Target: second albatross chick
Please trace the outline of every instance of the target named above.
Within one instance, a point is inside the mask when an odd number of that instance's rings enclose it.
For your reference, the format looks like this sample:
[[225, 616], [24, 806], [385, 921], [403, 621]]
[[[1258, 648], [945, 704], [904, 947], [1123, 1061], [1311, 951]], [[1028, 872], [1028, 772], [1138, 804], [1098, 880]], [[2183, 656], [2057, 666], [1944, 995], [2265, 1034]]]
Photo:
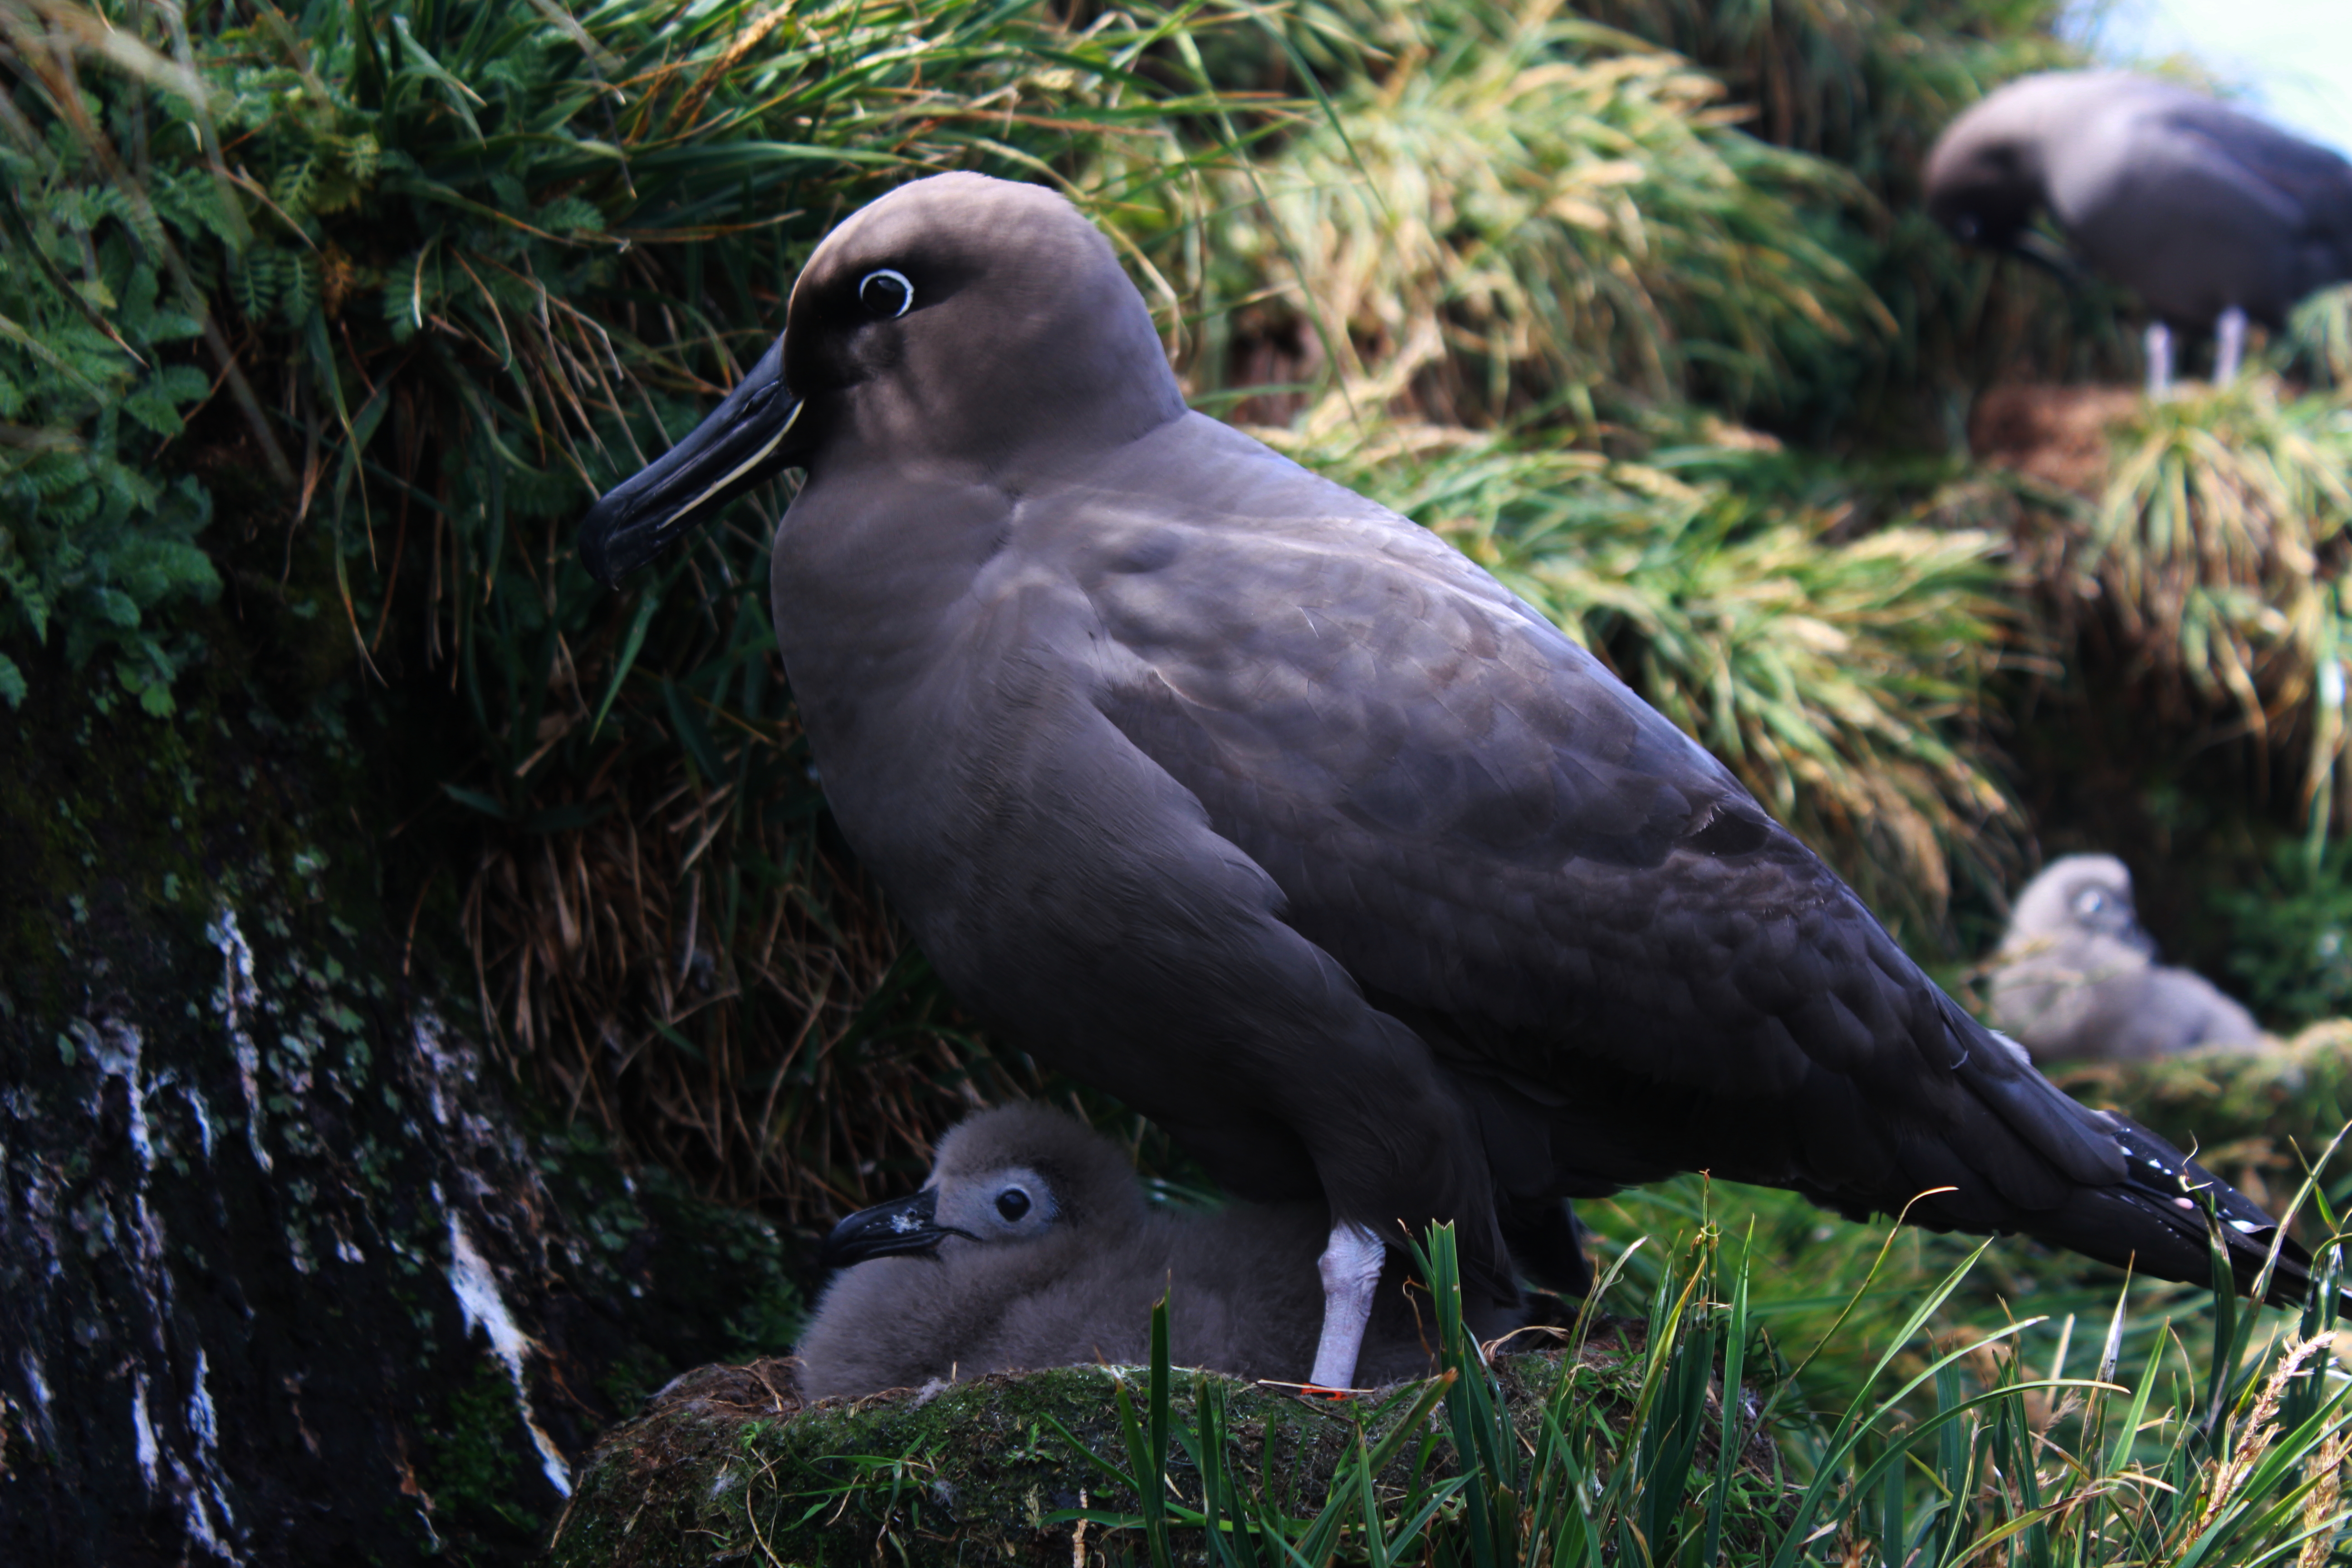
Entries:
[[[1329, 1224], [1320, 1205], [1239, 1205], [1214, 1215], [1150, 1209], [1119, 1146], [1066, 1115], [1036, 1106], [1013, 1105], [973, 1115], [942, 1138], [929, 1182], [911, 1198], [863, 1210], [844, 1219], [827, 1240], [826, 1258], [840, 1268], [797, 1347], [803, 1396], [857, 1395], [946, 1378], [1099, 1362], [1135, 1365], [1147, 1358], [1151, 1304], [1169, 1297], [1172, 1362], [1247, 1378], [1305, 1383], [1312, 1365], [1323, 1306], [1316, 1262]], [[1362, 1386], [1429, 1374], [1435, 1326], [1424, 1299], [1417, 1314], [1393, 1268], [1381, 1284], [1355, 1374]], [[1517, 1327], [1521, 1314], [1487, 1308], [1466, 1314], [1471, 1331], [1487, 1341]]]
[[2242, 1005], [2194, 972], [2154, 963], [2155, 942], [2137, 919], [2130, 873], [2120, 859], [2105, 855], [2073, 855], [2053, 861], [2020, 894], [2002, 942], [1989, 966], [1990, 1011], [1994, 1024], [2018, 1039], [2037, 1060], [2142, 1059], [2202, 1047], [2258, 1049], [2264, 1039], [2259, 1026]]
[[[772, 551], [773, 625], [833, 816], [950, 989], [1028, 1051], [1149, 1115], [1238, 1196], [1328, 1206], [1317, 1384], [1351, 1384], [1385, 1247], [1438, 1218], [1455, 1222], [1465, 1287], [1508, 1309], [1523, 1271], [1564, 1282], [1580, 1270], [1559, 1202], [1691, 1171], [1789, 1189], [1853, 1216], [1905, 1212], [1929, 1227], [2027, 1234], [2167, 1279], [2210, 1279], [2206, 1218], [2183, 1182], [2210, 1189], [2240, 1281], [2263, 1268], [2274, 1222], [2147, 1131], [2077, 1105], [1937, 989], [1832, 871], [1709, 754], [1560, 629], [1432, 532], [1186, 406], [1148, 309], [1107, 240], [1062, 196], [1040, 187], [953, 173], [907, 184], [848, 218], [816, 248], [792, 290], [783, 334], [707, 420], [583, 520], [583, 562], [609, 583], [784, 468], [806, 467]], [[2299, 1300], [2308, 1270], [2289, 1247], [2269, 1293]]]

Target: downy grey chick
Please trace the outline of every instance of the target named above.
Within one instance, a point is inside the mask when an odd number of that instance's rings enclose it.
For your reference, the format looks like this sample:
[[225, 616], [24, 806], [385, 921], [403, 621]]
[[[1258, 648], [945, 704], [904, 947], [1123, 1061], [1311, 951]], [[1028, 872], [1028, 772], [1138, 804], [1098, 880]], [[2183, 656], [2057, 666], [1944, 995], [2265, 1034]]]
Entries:
[[2075, 855], [2054, 861], [2028, 885], [2015, 905], [2007, 933], [1991, 963], [1990, 1005], [1993, 1025], [2019, 1040], [2036, 1059], [2143, 1059], [2210, 1046], [2259, 1048], [2263, 1032], [2245, 1009], [2194, 972], [2153, 963], [2154, 942], [2137, 921], [2130, 873], [2118, 858], [2103, 855]]
[[[1254, 1379], [1306, 1382], [1314, 1359], [1325, 1299], [1317, 1267], [1330, 1225], [1322, 1205], [1237, 1205], [1215, 1214], [1152, 1210], [1124, 1152], [1115, 1142], [1054, 1110], [1019, 1104], [980, 1112], [942, 1137], [930, 1179], [914, 1197], [866, 1209], [843, 1219], [826, 1240], [826, 1258], [841, 1266], [797, 1346], [803, 1397], [854, 1396], [942, 1379], [1090, 1363], [1137, 1364], [1148, 1359], [1151, 1305], [1169, 1296], [1172, 1362]], [[1381, 1279], [1355, 1382], [1371, 1387], [1433, 1371], [1434, 1321], [1425, 1292], [1409, 1300], [1393, 1266]], [[1475, 1306], [1469, 1326], [1483, 1341], [1511, 1331], [1525, 1313]]]

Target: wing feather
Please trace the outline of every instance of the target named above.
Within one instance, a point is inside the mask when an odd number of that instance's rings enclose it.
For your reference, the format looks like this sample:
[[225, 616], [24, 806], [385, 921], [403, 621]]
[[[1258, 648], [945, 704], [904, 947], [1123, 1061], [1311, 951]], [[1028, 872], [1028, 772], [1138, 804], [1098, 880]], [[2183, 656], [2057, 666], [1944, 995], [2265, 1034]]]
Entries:
[[[1942, 1203], [1952, 1216], [2049, 1205], [2075, 1180], [2115, 1178], [2114, 1142], [1942, 995], [1819, 858], [1773, 821], [1725, 768], [1570, 639], [1424, 530], [1266, 454], [1254, 469], [1223, 456], [1202, 468], [1249, 473], [1238, 495], [1202, 494], [1172, 520], [1162, 495], [1150, 510], [1152, 571], [1081, 571], [1102, 634], [1100, 708], [1129, 740], [1200, 799], [1214, 829], [1258, 863], [1283, 890], [1285, 921], [1333, 957], [1458, 1071], [1548, 1104], [1551, 1164], [1562, 1190], [1586, 1190], [1681, 1168], [1843, 1193], [1847, 1203], [1895, 1205], [1927, 1185], [1964, 1184], [1972, 1195]], [[1125, 511], [1114, 487], [1081, 503], [1104, 562], [1139, 559], [1118, 538]]]

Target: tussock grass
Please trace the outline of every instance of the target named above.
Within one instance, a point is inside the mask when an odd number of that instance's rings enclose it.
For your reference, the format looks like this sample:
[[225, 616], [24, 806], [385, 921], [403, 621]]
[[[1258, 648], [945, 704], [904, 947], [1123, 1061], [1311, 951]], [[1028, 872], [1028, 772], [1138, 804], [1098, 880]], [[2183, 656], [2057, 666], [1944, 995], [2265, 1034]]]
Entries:
[[[2196, 1327], [2210, 1300], [2210, 1289], [2138, 1278], [2121, 1289], [2114, 1268], [2019, 1237], [1981, 1247], [1977, 1238], [1846, 1223], [1790, 1194], [1686, 1177], [1578, 1207], [1605, 1261], [1622, 1261], [1622, 1277], [1636, 1294], [1654, 1286], [1659, 1263], [1654, 1238], [1690, 1234], [1724, 1216], [1726, 1255], [1755, 1279], [1752, 1310], [1790, 1363], [1808, 1363], [1786, 1405], [1832, 1420], [1865, 1394], [1870, 1369], [1925, 1290], [1966, 1262], [1971, 1266], [1939, 1319], [1937, 1334], [1972, 1340], [2022, 1315], [2046, 1319], [2021, 1340], [2028, 1364], [2049, 1367], [2063, 1336], [2081, 1352], [2093, 1337], [2117, 1331], [2125, 1362], [2137, 1365], [2168, 1343], [2174, 1370], [2200, 1387], [2210, 1368], [2210, 1327]], [[2117, 1106], [2198, 1153], [2207, 1167], [2276, 1215], [2301, 1209], [2300, 1240], [2323, 1248], [2352, 1199], [2352, 1174], [2326, 1155], [2352, 1115], [2352, 1026], [2340, 1020], [2314, 1026], [2260, 1052], [2204, 1051], [2144, 1062], [2080, 1064], [2055, 1071], [2060, 1085], [2091, 1106]], [[2305, 1181], [2316, 1165], [2326, 1179], [2305, 1196]]]
[[1711, 0], [1594, 0], [1585, 8], [1597, 18], [1676, 50], [1722, 75], [1741, 101], [1755, 105], [1754, 131], [1776, 143], [1834, 157], [1890, 195], [1913, 188], [1927, 146], [1948, 120], [1999, 82], [2027, 71], [2076, 65], [2080, 59], [2051, 35], [2061, 7], [2056, 0], [1775, 0], [1720, 5]]
[[1295, 332], [1310, 369], [1323, 355], [1350, 412], [1390, 407], [1447, 424], [1482, 426], [1527, 406], [1561, 409], [1590, 426], [1599, 405], [1678, 397], [1697, 374], [1731, 407], [1775, 404], [1797, 363], [1847, 351], [1894, 324], [1825, 238], [1838, 208], [1863, 196], [1837, 167], [1722, 129], [1740, 117], [1712, 77], [1542, 2], [1515, 13], [1481, 5], [1370, 7], [1362, 24], [1384, 52], [1375, 69], [1348, 79], [1279, 151], [1219, 181], [1226, 209], [1214, 232], [1222, 251], [1251, 273], [1250, 289], [1307, 324]]
[[2294, 368], [2307, 371], [2321, 384], [2340, 388], [2352, 384], [2352, 286], [2339, 286], [2311, 296], [2297, 306], [2291, 318], [2282, 347]]
[[[545, 289], [527, 272], [507, 294], [434, 266], [429, 238], [403, 276], [440, 278], [478, 369], [473, 395], [450, 412], [497, 410], [509, 429], [469, 465], [487, 553], [464, 560], [458, 590], [425, 606], [493, 744], [488, 779], [450, 792], [487, 817], [464, 912], [486, 1010], [506, 1025], [514, 1058], [643, 1150], [807, 1221], [869, 1199], [920, 1162], [931, 1133], [976, 1095], [1041, 1089], [1034, 1073], [999, 1062], [951, 1016], [929, 973], [831, 834], [775, 658], [764, 605], [767, 500], [614, 602], [585, 582], [565, 547], [579, 506], [684, 428], [765, 344], [799, 259], [834, 220], [898, 180], [951, 166], [1045, 175], [1176, 242], [1155, 185], [1188, 176], [1171, 124], [1211, 102], [1135, 71], [1164, 26], [1159, 16], [1106, 17], [1080, 32], [1029, 7], [853, 5], [802, 11], [706, 10], [680, 27], [667, 6], [583, 12], [579, 24], [618, 67], [619, 96], [578, 113], [612, 119], [627, 184], [596, 187], [606, 228], [631, 247]], [[606, 340], [554, 353], [534, 302], [561, 297]], [[546, 520], [509, 545], [494, 526], [502, 509]], [[476, 645], [495, 655], [503, 691], [467, 658]], [[412, 468], [391, 476], [407, 496], [424, 490]], [[500, 461], [518, 449], [542, 455], [539, 468]]]
[[[1955, 1337], [1934, 1327], [1986, 1250], [1981, 1245], [1938, 1278], [1916, 1279], [1883, 1326], [1840, 1315], [1824, 1339], [1866, 1369], [1843, 1412], [1815, 1418], [1793, 1397], [1819, 1352], [1789, 1367], [1793, 1339], [1768, 1328], [1767, 1287], [1706, 1224], [1633, 1291], [1639, 1374], [1625, 1397], [1596, 1402], [1582, 1372], [1601, 1321], [1588, 1310], [1570, 1331], [1550, 1391], [1515, 1407], [1492, 1368], [1496, 1352], [1463, 1332], [1450, 1233], [1433, 1232], [1426, 1253], [1444, 1375], [1359, 1414], [1364, 1434], [1318, 1512], [1295, 1517], [1235, 1463], [1212, 1399], [1198, 1398], [1191, 1423], [1171, 1408], [1163, 1304], [1137, 1403], [1119, 1386], [1125, 1453], [1092, 1458], [1138, 1507], [1063, 1515], [1129, 1531], [1127, 1561], [1239, 1568], [1293, 1563], [1771, 1564], [2079, 1564], [2326, 1563], [2347, 1521], [2341, 1471], [2352, 1446], [2352, 1383], [2335, 1368], [2332, 1306], [2267, 1328], [2218, 1290], [2210, 1351], [2200, 1359], [2160, 1324], [2139, 1349], [2126, 1330], [2127, 1293], [2102, 1321], [2028, 1316]], [[1759, 1471], [1748, 1445], [1759, 1432], [1775, 1432], [1784, 1465]]]
[[2344, 658], [2348, 638], [2342, 587], [2345, 530], [2352, 516], [2352, 406], [2323, 395], [2285, 396], [2275, 376], [2251, 374], [2227, 387], [2192, 389], [2171, 400], [2148, 405], [2118, 436], [2111, 477], [2083, 554], [2124, 635], [2177, 704], [2231, 709], [2262, 751], [2294, 738], [2302, 752], [2302, 791], [2315, 849], [2346, 795], [2338, 764], [2346, 743]]
[[[663, 448], [764, 346], [798, 261], [835, 219], [902, 178], [952, 166], [1052, 179], [1119, 220], [1141, 269], [1182, 249], [1194, 163], [1230, 155], [1223, 134], [1180, 135], [1196, 122], [1254, 135], [1255, 99], [1205, 89], [1170, 36], [1211, 36], [1218, 17], [1131, 11], [1068, 22], [1036, 5], [824, 3], [797, 7], [641, 0], [310, 0], [288, 11], [233, 5], [197, 13], [43, 0], [0, 33], [10, 164], [42, 172], [36, 205], [11, 209], [40, 240], [0, 260], [27, 321], [75, 326], [77, 354], [123, 358], [85, 318], [108, 300], [167, 367], [108, 369], [152, 434], [86, 478], [35, 479], [60, 495], [49, 579], [7, 574], [0, 602], [36, 589], [73, 615], [82, 563], [194, 563], [205, 492], [118, 548], [96, 532], [143, 504], [140, 467], [164, 442], [196, 472], [239, 476], [237, 531], [317, 541], [353, 683], [390, 691], [442, 740], [439, 810], [409, 822], [453, 845], [483, 1011], [511, 1061], [621, 1136], [719, 1191], [812, 1219], [921, 1166], [929, 1131], [958, 1112], [968, 1072], [999, 1094], [1013, 1085], [956, 1025], [826, 826], [764, 615], [766, 529], [750, 509], [616, 599], [586, 581], [569, 543], [588, 498]], [[0, 460], [53, 467], [117, 423], [67, 377], [39, 440], [0, 442]], [[126, 685], [167, 711], [170, 647], [141, 628]], [[130, 599], [100, 576], [83, 622], [120, 627], [170, 598], [171, 582]], [[23, 333], [0, 343], [0, 390], [40, 356]]]

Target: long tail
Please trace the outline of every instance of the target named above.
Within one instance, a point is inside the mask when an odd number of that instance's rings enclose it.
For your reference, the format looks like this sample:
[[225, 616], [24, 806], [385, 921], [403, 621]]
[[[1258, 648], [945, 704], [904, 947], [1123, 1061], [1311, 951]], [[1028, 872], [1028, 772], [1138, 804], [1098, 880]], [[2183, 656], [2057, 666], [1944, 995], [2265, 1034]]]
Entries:
[[[2195, 1284], [2211, 1279], [2211, 1228], [2200, 1196], [2210, 1199], [2231, 1270], [2240, 1292], [2252, 1293], [2266, 1266], [2273, 1266], [2264, 1298], [2273, 1307], [2303, 1305], [2312, 1288], [2312, 1258], [2293, 1238], [2281, 1237], [2277, 1220], [2164, 1139], [2117, 1111], [2096, 1113], [2110, 1125], [2128, 1163], [2126, 1180], [2120, 1184], [2082, 1187], [2061, 1207], [2035, 1216], [2031, 1234], [2079, 1253], [2160, 1278]], [[2352, 1290], [2339, 1299], [2338, 1310], [2352, 1316]]]

